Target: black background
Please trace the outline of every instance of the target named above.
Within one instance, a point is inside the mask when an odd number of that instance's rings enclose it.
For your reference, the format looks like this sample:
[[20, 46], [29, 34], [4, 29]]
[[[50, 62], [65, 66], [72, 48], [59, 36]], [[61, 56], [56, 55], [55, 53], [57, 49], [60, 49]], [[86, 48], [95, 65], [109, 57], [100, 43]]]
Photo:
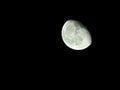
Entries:
[[[64, 79], [64, 74], [66, 78], [70, 75], [80, 76], [87, 79], [92, 80], [92, 77], [95, 81], [100, 80], [109, 80], [110, 75], [113, 75], [113, 73], [117, 73], [118, 65], [118, 53], [117, 55], [119, 40], [119, 28], [117, 28], [117, 7], [111, 7], [111, 4], [100, 2], [74, 2], [70, 2], [70, 1], [66, 3], [61, 1], [61, 2], [57, 1], [51, 2], [27, 2], [17, 2], [12, 5], [10, 5], [6, 8], [5, 6], [4, 20], [6, 24], [4, 29], [5, 33], [4, 39], [5, 39], [4, 44], [5, 62], [9, 67], [10, 71], [17, 72], [20, 74], [25, 75], [29, 78], [28, 73], [33, 76], [33, 72], [36, 77], [40, 75], [49, 79], [47, 75], [52, 78], [62, 76]], [[81, 51], [77, 51], [70, 49], [66, 46], [62, 40], [61, 35], [61, 30], [64, 23], [70, 19], [78, 20], [87, 27], [90, 32], [92, 36], [92, 45], [86, 49]]]

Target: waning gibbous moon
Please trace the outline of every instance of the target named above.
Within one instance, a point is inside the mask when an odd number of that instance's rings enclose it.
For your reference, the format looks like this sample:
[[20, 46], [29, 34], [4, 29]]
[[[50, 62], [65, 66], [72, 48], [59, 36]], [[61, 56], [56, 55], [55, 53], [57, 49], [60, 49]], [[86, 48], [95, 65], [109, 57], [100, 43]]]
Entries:
[[75, 20], [67, 20], [64, 24], [62, 28], [61, 34], [63, 42], [65, 43], [65, 45], [74, 50], [82, 50], [87, 48], [91, 45], [92, 41], [91, 35], [89, 31], [88, 31], [86, 27], [85, 27], [79, 22]]

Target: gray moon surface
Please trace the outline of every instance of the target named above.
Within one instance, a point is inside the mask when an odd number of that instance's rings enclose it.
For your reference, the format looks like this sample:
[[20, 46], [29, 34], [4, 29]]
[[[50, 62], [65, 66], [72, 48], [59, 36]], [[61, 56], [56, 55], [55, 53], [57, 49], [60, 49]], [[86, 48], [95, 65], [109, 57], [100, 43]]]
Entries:
[[62, 28], [61, 34], [63, 42], [65, 43], [65, 45], [74, 50], [82, 50], [87, 48], [91, 45], [92, 41], [92, 38], [90, 33], [85, 26], [84, 26], [79, 22], [75, 20], [67, 20], [64, 24]]

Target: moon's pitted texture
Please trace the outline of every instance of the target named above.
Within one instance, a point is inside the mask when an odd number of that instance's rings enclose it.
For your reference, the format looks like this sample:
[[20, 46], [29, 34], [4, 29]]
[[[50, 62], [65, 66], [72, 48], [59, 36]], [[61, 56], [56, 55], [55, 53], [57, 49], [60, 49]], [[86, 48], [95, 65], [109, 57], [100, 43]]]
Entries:
[[91, 45], [92, 41], [92, 39], [90, 33], [87, 29], [87, 28], [84, 27], [80, 22], [73, 20], [68, 20], [68, 22], [67, 20], [63, 26], [62, 31], [61, 35], [62, 33], [62, 38], [64, 43], [70, 48], [76, 50], [81, 50], [85, 49]]

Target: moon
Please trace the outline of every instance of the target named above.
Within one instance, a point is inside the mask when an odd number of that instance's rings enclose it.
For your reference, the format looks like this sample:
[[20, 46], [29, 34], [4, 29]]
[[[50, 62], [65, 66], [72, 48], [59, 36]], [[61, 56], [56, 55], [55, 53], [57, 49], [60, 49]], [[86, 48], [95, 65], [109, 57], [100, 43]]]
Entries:
[[82, 50], [87, 48], [91, 45], [92, 41], [92, 38], [90, 33], [85, 26], [78, 21], [74, 20], [67, 20], [64, 24], [62, 28], [61, 34], [63, 42], [65, 43], [65, 45], [74, 50]]

